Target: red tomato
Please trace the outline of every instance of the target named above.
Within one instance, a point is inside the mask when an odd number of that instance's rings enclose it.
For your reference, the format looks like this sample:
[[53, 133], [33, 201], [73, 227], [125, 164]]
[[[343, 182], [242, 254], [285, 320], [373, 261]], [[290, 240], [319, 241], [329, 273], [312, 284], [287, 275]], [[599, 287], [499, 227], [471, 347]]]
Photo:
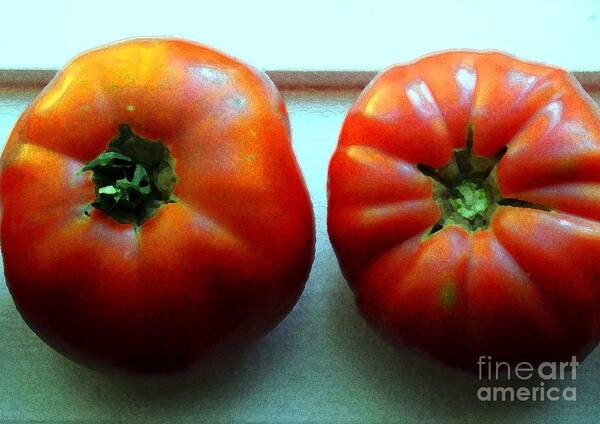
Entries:
[[292, 151], [287, 113], [281, 96], [265, 74], [209, 48], [177, 39], [136, 39], [105, 46], [77, 57], [55, 78], [18, 120], [2, 156], [1, 179], [2, 214], [1, 233], [5, 268], [9, 289], [23, 318], [41, 338], [64, 355], [89, 365], [144, 371], [165, 371], [188, 367], [221, 348], [246, 343], [266, 333], [288, 314], [303, 289], [314, 255], [314, 221], [309, 197]]
[[392, 339], [413, 345], [448, 363], [472, 369], [480, 355], [491, 355], [495, 360], [522, 361], [556, 360], [578, 355], [581, 359], [597, 345], [600, 335], [600, 121], [597, 108], [575, 80], [563, 70], [521, 61], [501, 53], [455, 51], [431, 55], [409, 64], [393, 66], [376, 77], [348, 112], [329, 169], [328, 231], [343, 271], [355, 293], [360, 311], [371, 324]]

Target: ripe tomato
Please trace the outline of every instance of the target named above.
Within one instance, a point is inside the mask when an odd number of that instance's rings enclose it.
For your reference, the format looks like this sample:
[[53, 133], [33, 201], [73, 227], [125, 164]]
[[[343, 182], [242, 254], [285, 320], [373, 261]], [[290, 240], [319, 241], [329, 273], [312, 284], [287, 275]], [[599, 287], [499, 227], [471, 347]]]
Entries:
[[359, 308], [369, 322], [393, 340], [413, 345], [448, 363], [468, 368], [475, 367], [479, 355], [490, 355], [497, 360], [552, 360], [578, 355], [582, 358], [597, 345], [600, 334], [600, 119], [597, 108], [574, 79], [563, 70], [521, 61], [500, 53], [456, 51], [430, 55], [410, 64], [393, 66], [375, 78], [348, 112], [329, 169], [328, 230], [343, 271], [354, 291]]
[[223, 347], [248, 342], [268, 332], [291, 310], [303, 288], [314, 256], [314, 223], [310, 200], [291, 148], [289, 122], [282, 98], [265, 74], [207, 47], [176, 39], [133, 39], [90, 51], [74, 59], [48, 86], [18, 120], [2, 156], [1, 179], [2, 212], [1, 233], [5, 268], [9, 289], [22, 316], [42, 339], [64, 354], [87, 365], [145, 371], [162, 371], [185, 368]]

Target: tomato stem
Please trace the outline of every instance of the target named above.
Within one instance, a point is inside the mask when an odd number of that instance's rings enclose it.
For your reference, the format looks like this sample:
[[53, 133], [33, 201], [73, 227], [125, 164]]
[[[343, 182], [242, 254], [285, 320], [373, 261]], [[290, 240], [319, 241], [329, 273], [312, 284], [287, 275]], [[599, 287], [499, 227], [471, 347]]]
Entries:
[[92, 171], [96, 197], [91, 206], [103, 211], [117, 221], [123, 223], [131, 224], [138, 227], [155, 214], [163, 204], [173, 202], [172, 192], [177, 179], [173, 171], [173, 160], [168, 149], [162, 142], [145, 139], [134, 133], [128, 125], [122, 123], [115, 138], [110, 142], [107, 150], [85, 165], [80, 172]]
[[496, 179], [496, 166], [506, 152], [506, 147], [502, 148], [495, 156], [489, 158], [473, 154], [473, 137], [472, 128], [469, 127], [465, 148], [455, 151], [451, 161], [442, 167], [435, 168], [422, 164], [417, 166], [420, 171], [433, 179], [434, 189], [434, 197], [442, 213], [441, 219], [432, 228], [429, 234], [438, 231], [446, 225], [457, 224], [471, 231], [486, 228], [490, 225], [491, 219], [498, 205], [505, 205], [550, 210], [546, 207], [517, 199], [502, 198]]

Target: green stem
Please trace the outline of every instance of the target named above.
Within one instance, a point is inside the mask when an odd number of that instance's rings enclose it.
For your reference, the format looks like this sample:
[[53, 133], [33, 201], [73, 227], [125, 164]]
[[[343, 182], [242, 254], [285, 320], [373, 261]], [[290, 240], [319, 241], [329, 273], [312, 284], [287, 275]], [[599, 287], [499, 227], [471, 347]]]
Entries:
[[516, 199], [503, 198], [500, 192], [495, 175], [497, 165], [507, 150], [504, 146], [494, 157], [476, 156], [473, 151], [473, 130], [469, 128], [466, 145], [463, 149], [456, 150], [450, 162], [442, 167], [435, 168], [422, 164], [416, 166], [424, 174], [432, 178], [434, 183], [434, 197], [442, 213], [441, 219], [432, 227], [430, 234], [438, 231], [446, 225], [455, 224], [463, 227], [470, 231], [486, 228], [490, 225], [491, 219], [498, 205], [505, 205], [550, 210], [547, 207]]
[[128, 125], [119, 125], [119, 131], [115, 138], [110, 142], [107, 150], [88, 163], [82, 168], [80, 172], [92, 171], [96, 197], [92, 206], [104, 212], [120, 223], [127, 223], [138, 227], [155, 214], [163, 204], [173, 202], [172, 193], [176, 181], [176, 177], [173, 171], [173, 160], [168, 149], [162, 142], [145, 139], [134, 133]]

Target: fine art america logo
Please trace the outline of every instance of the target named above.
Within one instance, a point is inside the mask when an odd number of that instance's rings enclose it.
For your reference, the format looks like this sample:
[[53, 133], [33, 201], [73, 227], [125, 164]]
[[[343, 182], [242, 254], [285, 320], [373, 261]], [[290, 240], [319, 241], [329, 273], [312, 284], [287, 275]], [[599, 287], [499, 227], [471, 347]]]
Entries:
[[576, 401], [576, 389], [574, 385], [576, 378], [576, 369], [579, 364], [574, 356], [568, 362], [543, 362], [535, 365], [528, 362], [522, 362], [512, 365], [506, 362], [496, 361], [490, 356], [480, 356], [477, 362], [479, 380], [487, 383], [477, 389], [477, 396], [480, 401]]

